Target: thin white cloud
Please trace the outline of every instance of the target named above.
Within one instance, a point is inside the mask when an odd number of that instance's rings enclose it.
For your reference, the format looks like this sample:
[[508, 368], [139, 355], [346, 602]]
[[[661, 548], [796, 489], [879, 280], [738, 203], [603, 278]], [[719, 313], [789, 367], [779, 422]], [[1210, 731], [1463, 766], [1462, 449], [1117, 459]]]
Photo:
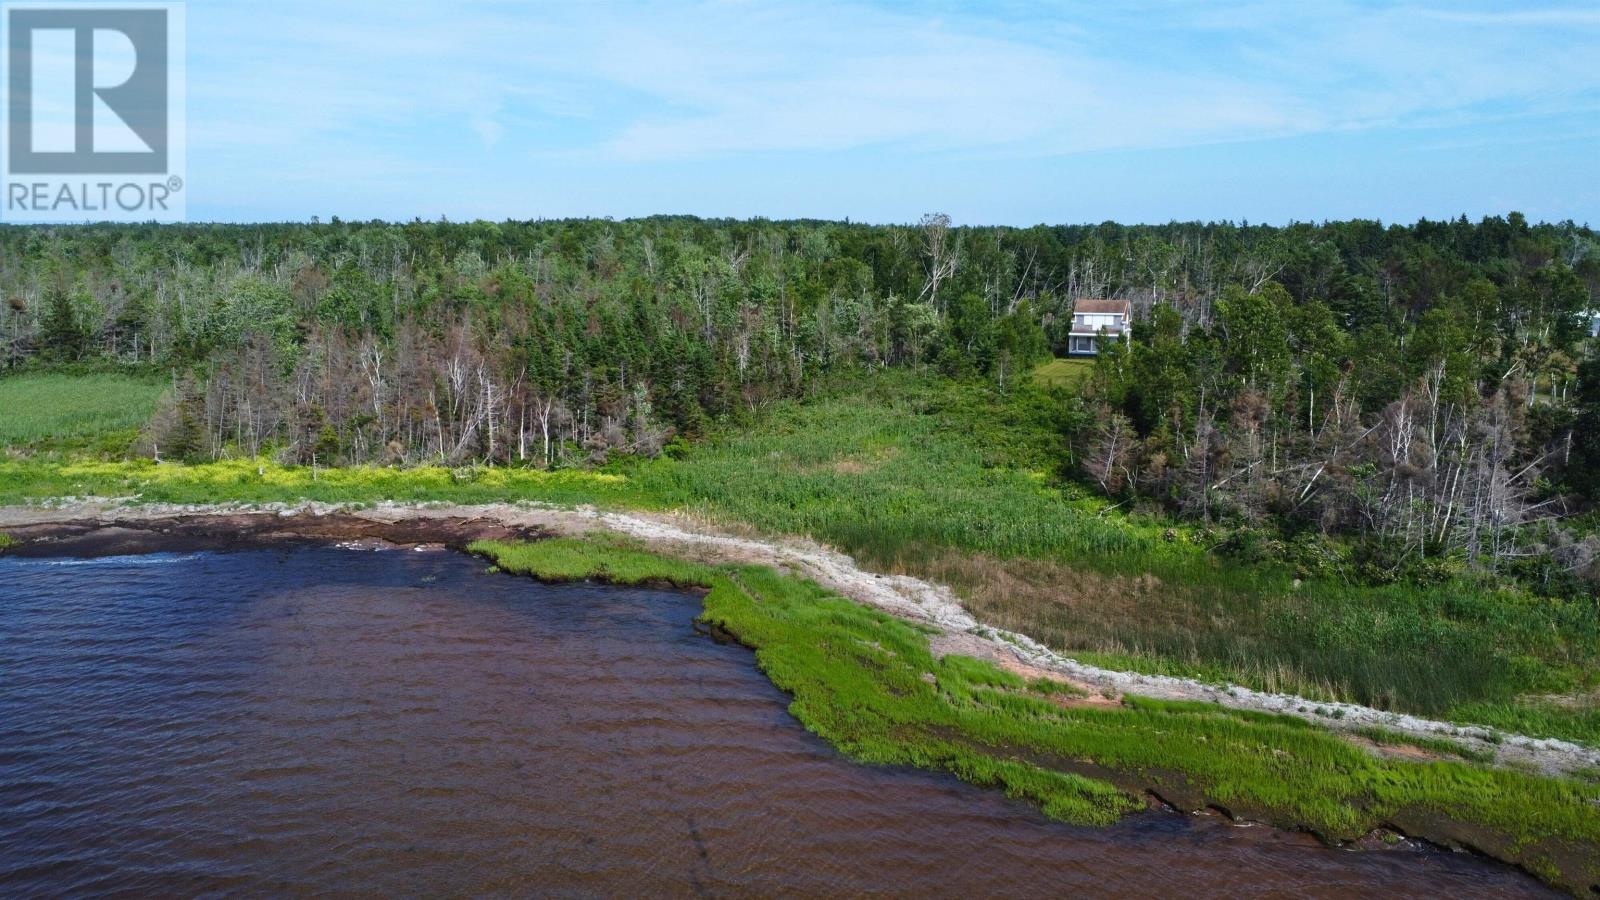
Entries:
[[222, 11], [221, 5], [191, 8], [190, 143], [195, 153], [242, 159], [292, 151], [311, 155], [362, 146], [447, 170], [461, 160], [429, 159], [464, 135], [485, 152], [594, 154], [634, 163], [703, 159], [751, 153], [839, 151], [881, 146], [908, 153], [1059, 154], [1095, 150], [1167, 147], [1435, 122], [1485, 121], [1532, 108], [1558, 109], [1600, 95], [1600, 75], [1585, 52], [1600, 44], [1600, 13], [1579, 7], [1465, 12], [1456, 6], [1273, 3], [1082, 5], [1016, 22], [973, 12], [923, 16], [912, 7], [840, 3], [714, 2], [645, 4], [313, 4], [290, 1]]

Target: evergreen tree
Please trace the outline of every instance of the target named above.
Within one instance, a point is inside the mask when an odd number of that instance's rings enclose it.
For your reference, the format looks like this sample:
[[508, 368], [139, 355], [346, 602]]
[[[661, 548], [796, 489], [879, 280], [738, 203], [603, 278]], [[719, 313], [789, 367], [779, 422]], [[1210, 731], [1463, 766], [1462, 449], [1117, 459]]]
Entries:
[[1576, 419], [1573, 427], [1571, 456], [1567, 468], [1567, 482], [1572, 490], [1589, 499], [1600, 501], [1600, 347], [1595, 347], [1579, 369], [1575, 393]]
[[46, 292], [44, 315], [39, 328], [39, 342], [43, 353], [53, 358], [72, 361], [80, 359], [88, 348], [89, 335], [80, 318], [76, 307], [67, 291], [59, 283], [55, 283]]

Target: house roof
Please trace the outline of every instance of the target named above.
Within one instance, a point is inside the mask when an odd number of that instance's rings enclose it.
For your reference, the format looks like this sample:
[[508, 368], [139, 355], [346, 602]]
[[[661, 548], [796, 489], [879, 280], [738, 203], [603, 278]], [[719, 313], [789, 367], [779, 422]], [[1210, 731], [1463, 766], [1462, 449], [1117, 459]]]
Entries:
[[1126, 314], [1129, 310], [1129, 301], [1092, 298], [1080, 298], [1074, 302], [1074, 314], [1086, 313], [1093, 314]]

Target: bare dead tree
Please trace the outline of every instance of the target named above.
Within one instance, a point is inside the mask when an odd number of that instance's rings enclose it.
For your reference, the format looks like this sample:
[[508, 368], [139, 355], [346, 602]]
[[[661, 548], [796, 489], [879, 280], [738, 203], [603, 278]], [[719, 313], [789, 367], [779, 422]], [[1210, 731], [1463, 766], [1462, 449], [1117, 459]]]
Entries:
[[942, 314], [944, 309], [939, 300], [939, 287], [946, 280], [954, 276], [958, 266], [958, 255], [950, 240], [951, 218], [945, 213], [930, 213], [923, 216], [919, 224], [923, 234], [923, 254], [926, 260], [927, 274], [924, 286], [918, 299], [925, 300]]

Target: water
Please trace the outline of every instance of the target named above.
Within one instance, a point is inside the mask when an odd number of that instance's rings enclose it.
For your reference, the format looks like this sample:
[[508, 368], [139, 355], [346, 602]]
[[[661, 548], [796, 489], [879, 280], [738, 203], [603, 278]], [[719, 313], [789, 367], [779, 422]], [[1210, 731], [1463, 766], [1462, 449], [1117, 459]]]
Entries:
[[513, 894], [1060, 896], [1345, 896], [1356, 894], [1533, 895], [1543, 890], [1525, 875], [1479, 859], [1418, 846], [1368, 852], [1326, 850], [1304, 836], [1168, 814], [1143, 815], [1107, 830], [1050, 823], [1027, 806], [936, 774], [852, 765], [798, 726], [747, 650], [695, 634], [696, 596], [585, 585], [549, 586], [483, 571], [482, 562], [452, 553], [299, 548], [74, 560], [0, 559], [0, 895], [188, 895], [204, 893]]

